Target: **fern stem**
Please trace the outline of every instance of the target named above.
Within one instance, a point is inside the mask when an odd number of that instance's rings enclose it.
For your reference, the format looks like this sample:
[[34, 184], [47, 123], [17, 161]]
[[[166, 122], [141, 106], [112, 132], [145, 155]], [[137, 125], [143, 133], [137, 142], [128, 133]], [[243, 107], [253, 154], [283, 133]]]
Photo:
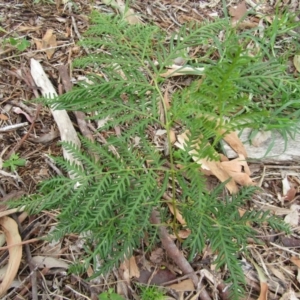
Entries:
[[176, 175], [175, 177], [176, 170], [174, 165], [174, 161], [172, 149], [171, 136], [170, 131], [172, 123], [169, 119], [168, 114], [168, 109], [164, 100], [164, 98], [158, 85], [157, 81], [154, 78], [154, 81], [155, 87], [159, 95], [159, 98], [162, 104], [162, 106], [164, 111], [165, 119], [165, 126], [167, 133], [167, 140], [169, 152], [170, 165], [171, 173], [172, 196], [172, 205], [174, 213], [174, 217], [172, 221], [172, 227], [175, 234], [178, 239], [181, 240], [179, 236], [177, 235], [176, 222], [177, 207], [176, 202], [176, 188], [175, 183]]

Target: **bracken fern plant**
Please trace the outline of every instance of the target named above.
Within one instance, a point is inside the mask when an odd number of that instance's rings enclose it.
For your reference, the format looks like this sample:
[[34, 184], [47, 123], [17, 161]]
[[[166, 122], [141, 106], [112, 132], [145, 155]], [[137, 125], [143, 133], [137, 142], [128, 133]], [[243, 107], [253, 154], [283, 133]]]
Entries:
[[[204, 178], [199, 171], [199, 165], [192, 160], [189, 151], [196, 150], [199, 158], [217, 159], [215, 150], [224, 134], [247, 127], [279, 130], [285, 136], [298, 129], [296, 121], [299, 117], [299, 90], [297, 80], [287, 73], [285, 64], [272, 55], [265, 38], [260, 38], [254, 29], [241, 31], [231, 26], [228, 20], [218, 20], [211, 23], [191, 24], [170, 35], [155, 26], [129, 25], [123, 19], [94, 12], [91, 16], [91, 25], [82, 43], [92, 54], [75, 60], [74, 67], [90, 68], [88, 81], [77, 85], [72, 91], [55, 99], [49, 99], [45, 102], [57, 109], [79, 110], [86, 112], [91, 121], [106, 120], [105, 124], [98, 130], [105, 134], [107, 144], [94, 143], [82, 137], [82, 151], [70, 143], [63, 143], [63, 147], [83, 163], [84, 169], [60, 158], [55, 159], [61, 168], [73, 174], [73, 178], [58, 176], [41, 183], [38, 193], [23, 200], [32, 214], [42, 210], [59, 209], [58, 226], [51, 236], [57, 239], [69, 233], [84, 233], [86, 251], [84, 261], [75, 266], [77, 271], [81, 271], [93, 263], [96, 276], [109, 270], [138, 248], [146, 232], [155, 242], [157, 227], [150, 223], [150, 215], [153, 210], [159, 211], [162, 223], [176, 233], [178, 226], [175, 219], [170, 223], [163, 195], [168, 194], [174, 208], [182, 214], [191, 233], [181, 246], [190, 252], [190, 260], [208, 244], [217, 256], [215, 263], [217, 269], [227, 268], [228, 280], [231, 284], [232, 299], [237, 299], [244, 293], [245, 283], [238, 257], [247, 247], [247, 238], [254, 236], [254, 231], [250, 225], [266, 223], [277, 230], [289, 229], [267, 212], [248, 211], [241, 217], [237, 210], [252, 196], [253, 188], [242, 189], [239, 194], [220, 198], [223, 185], [211, 192], [206, 191]], [[172, 94], [169, 109], [164, 96], [164, 90], [170, 79], [162, 76], [178, 57], [182, 57], [190, 68], [194, 82], [187, 87], [182, 87]], [[187, 129], [189, 133], [184, 150], [175, 149], [172, 143], [172, 132]], [[152, 133], [160, 129], [166, 134], [163, 150], [155, 146]], [[116, 135], [114, 127], [121, 129], [121, 134]]]

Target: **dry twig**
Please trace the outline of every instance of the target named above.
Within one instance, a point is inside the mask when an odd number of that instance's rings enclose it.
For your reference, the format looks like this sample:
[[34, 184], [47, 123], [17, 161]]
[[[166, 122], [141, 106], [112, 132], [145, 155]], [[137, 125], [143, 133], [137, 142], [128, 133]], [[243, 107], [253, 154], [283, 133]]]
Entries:
[[165, 226], [161, 225], [159, 214], [156, 210], [153, 210], [150, 219], [152, 224], [158, 225], [159, 229], [159, 234], [162, 244], [166, 251], [169, 257], [171, 257], [173, 260], [183, 272], [184, 274], [189, 275], [193, 282], [195, 286], [199, 290], [201, 290], [199, 296], [201, 300], [212, 300], [208, 293], [205, 289], [204, 285], [200, 282], [198, 277], [189, 263], [183, 255], [179, 250], [169, 235]]

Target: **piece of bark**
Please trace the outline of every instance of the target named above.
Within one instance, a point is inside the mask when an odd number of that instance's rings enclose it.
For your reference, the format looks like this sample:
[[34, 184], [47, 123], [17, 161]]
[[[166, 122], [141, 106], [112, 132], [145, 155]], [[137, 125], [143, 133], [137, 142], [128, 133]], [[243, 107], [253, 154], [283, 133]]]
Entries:
[[[60, 134], [61, 140], [66, 142], [70, 142], [74, 144], [80, 149], [81, 144], [76, 132], [70, 119], [66, 111], [67, 110], [55, 110], [54, 108], [50, 108], [55, 121], [57, 124]], [[32, 58], [31, 61], [31, 73], [36, 85], [39, 87], [44, 97], [53, 98], [58, 96], [52, 84], [48, 78], [39, 62]], [[70, 153], [63, 148], [63, 154], [65, 159], [82, 167], [82, 163]], [[74, 178], [74, 175], [69, 174], [70, 178]]]
[[300, 240], [295, 238], [284, 237], [281, 239], [283, 246], [291, 248], [296, 248], [300, 247]]

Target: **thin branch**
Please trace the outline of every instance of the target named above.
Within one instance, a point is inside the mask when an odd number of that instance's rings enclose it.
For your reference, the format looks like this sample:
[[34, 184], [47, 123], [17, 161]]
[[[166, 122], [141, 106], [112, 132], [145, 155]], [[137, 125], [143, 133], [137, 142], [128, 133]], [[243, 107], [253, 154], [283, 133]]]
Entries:
[[19, 129], [20, 128], [24, 127], [28, 125], [28, 122], [25, 122], [21, 123], [5, 126], [1, 128], [0, 127], [0, 132], [7, 132]]
[[42, 107], [41, 104], [38, 104], [36, 111], [36, 114], [27, 133], [25, 134], [19, 142], [6, 156], [7, 160], [13, 153], [16, 153], [21, 146], [28, 137], [30, 133], [33, 129], [35, 124], [35, 122], [37, 119], [38, 118], [41, 107]]
[[159, 226], [159, 234], [162, 244], [166, 251], [169, 257], [173, 259], [173, 260], [183, 272], [184, 274], [189, 275], [195, 286], [198, 290], [202, 290], [199, 295], [201, 300], [212, 300], [205, 288], [203, 284], [200, 282], [198, 277], [189, 263], [177, 247], [174, 242], [169, 235], [167, 230], [165, 226], [161, 225], [161, 221], [159, 215], [159, 211], [153, 210], [151, 214], [151, 218], [150, 219], [151, 223]]

